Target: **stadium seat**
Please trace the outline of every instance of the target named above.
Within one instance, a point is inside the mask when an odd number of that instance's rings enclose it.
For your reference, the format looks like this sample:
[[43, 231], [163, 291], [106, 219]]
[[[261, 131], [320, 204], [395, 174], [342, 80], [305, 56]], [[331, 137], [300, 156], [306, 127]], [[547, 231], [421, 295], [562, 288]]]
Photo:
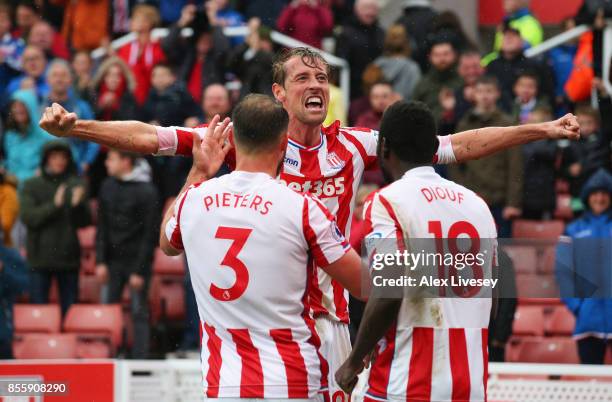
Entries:
[[112, 347], [109, 343], [102, 340], [90, 339], [77, 339], [77, 348], [76, 352], [78, 358], [90, 359], [101, 358], [112, 358], [114, 353]]
[[542, 248], [538, 256], [538, 273], [546, 275], [553, 275], [555, 271], [556, 247], [556, 245], [550, 245]]
[[542, 307], [538, 306], [518, 306], [514, 316], [512, 335], [527, 335], [540, 336], [544, 335], [544, 312]]
[[518, 305], [529, 305], [550, 306], [554, 306], [563, 304], [561, 300], [558, 297], [554, 298], [537, 298], [523, 297], [518, 299]]
[[94, 249], [81, 249], [81, 256], [80, 261], [81, 265], [80, 268], [81, 272], [92, 275], [95, 274], [96, 261], [96, 257]]
[[575, 327], [575, 316], [564, 306], [555, 306], [545, 321], [545, 332], [547, 336], [571, 336]]
[[517, 238], [540, 239], [552, 239], [556, 240], [564, 232], [564, 222], [559, 220], [545, 221], [523, 220], [514, 220], [512, 228], [513, 237]]
[[172, 276], [177, 276], [182, 278], [185, 273], [185, 265], [184, 256], [169, 256], [165, 255], [163, 251], [159, 248], [157, 248], [154, 253], [153, 268], [153, 275]]
[[13, 309], [14, 323], [14, 331], [17, 336], [28, 333], [59, 333], [61, 329], [61, 311], [59, 305], [55, 304], [38, 305], [32, 304], [15, 304]]
[[107, 305], [101, 305], [75, 304], [70, 307], [64, 321], [64, 331], [66, 332], [78, 334], [80, 339], [104, 339], [108, 340], [114, 351], [121, 345], [123, 333], [123, 325], [121, 305], [117, 304]]
[[514, 265], [514, 269], [516, 273], [527, 274], [535, 274], [537, 267], [537, 255], [535, 247], [527, 245], [507, 245], [503, 247], [503, 249], [511, 259]]
[[77, 357], [77, 336], [74, 334], [65, 334], [60, 333], [56, 334], [29, 334], [25, 335], [19, 344], [14, 346], [13, 353], [16, 359], [59, 359], [61, 358], [68, 359]]
[[573, 211], [571, 207], [571, 194], [558, 194], [556, 201], [556, 208], [554, 212], [554, 218], [566, 221], [572, 220], [573, 216]]
[[99, 204], [97, 199], [93, 198], [89, 200], [89, 206], [91, 214], [92, 222], [93, 226], [97, 225], [98, 221], [98, 214]]
[[517, 293], [519, 298], [559, 298], [559, 294], [557, 285], [553, 275], [543, 275], [521, 274], [517, 274], [516, 277]]
[[513, 357], [515, 362], [538, 363], [556, 363], [579, 364], [579, 358], [577, 352], [576, 342], [573, 339], [564, 337], [560, 338], [542, 338], [537, 337], [533, 338], [523, 338], [520, 343], [517, 355]]
[[82, 249], [94, 249], [95, 247], [96, 227], [92, 225], [79, 229], [77, 233], [79, 240], [80, 245]]
[[157, 322], [161, 320], [168, 321], [176, 321], [183, 320], [185, 315], [185, 301], [184, 286], [182, 282], [172, 281], [165, 281], [157, 275], [152, 278], [149, 301], [151, 317], [153, 322]]
[[79, 275], [79, 303], [100, 303], [101, 284], [97, 276], [93, 275]]

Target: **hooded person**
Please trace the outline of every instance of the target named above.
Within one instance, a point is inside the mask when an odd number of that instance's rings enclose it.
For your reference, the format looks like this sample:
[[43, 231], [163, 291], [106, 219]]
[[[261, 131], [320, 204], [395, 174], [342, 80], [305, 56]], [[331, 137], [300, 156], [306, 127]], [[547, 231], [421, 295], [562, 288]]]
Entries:
[[78, 290], [78, 273], [80, 265], [80, 246], [76, 230], [91, 224], [91, 218], [87, 202], [85, 183], [79, 178], [69, 145], [64, 141], [55, 140], [45, 145], [40, 163], [41, 174], [28, 180], [24, 183], [20, 198], [21, 210], [21, 218], [27, 229], [27, 260], [32, 270], [30, 297], [33, 303], [44, 304], [49, 303], [49, 291], [52, 278], [56, 277], [59, 287], [59, 293], [62, 312], [65, 314], [71, 304], [77, 302]]
[[581, 195], [586, 210], [582, 216], [568, 225], [564, 236], [560, 239], [556, 255], [556, 272], [563, 301], [576, 318], [574, 333], [581, 362], [588, 364], [603, 364], [607, 346], [612, 348], [612, 271], [609, 266], [612, 259], [612, 175], [602, 168], [592, 175], [583, 188]]
[[151, 275], [152, 262], [159, 226], [158, 192], [151, 181], [151, 168], [145, 160], [132, 154], [111, 150], [107, 153], [106, 166], [109, 177], [102, 183], [99, 193], [98, 225], [96, 237], [96, 274], [103, 284], [102, 299], [103, 303], [120, 303], [124, 287], [129, 286], [131, 315], [134, 326], [134, 338], [140, 340], [132, 346], [132, 358], [147, 358], [149, 346], [148, 286]]
[[41, 156], [44, 145], [55, 138], [38, 126], [39, 112], [40, 108], [35, 93], [29, 90], [19, 90], [12, 95], [6, 127], [3, 144], [5, 159], [5, 167], [8, 173], [16, 177], [21, 188], [24, 181], [34, 176], [40, 165]]

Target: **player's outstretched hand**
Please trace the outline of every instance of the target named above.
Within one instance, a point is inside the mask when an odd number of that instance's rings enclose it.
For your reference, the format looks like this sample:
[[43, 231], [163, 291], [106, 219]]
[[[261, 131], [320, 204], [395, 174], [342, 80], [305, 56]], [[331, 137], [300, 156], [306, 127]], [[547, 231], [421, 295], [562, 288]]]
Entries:
[[224, 161], [227, 154], [232, 146], [229, 138], [232, 131], [231, 119], [227, 118], [220, 122], [220, 116], [216, 114], [209, 124], [207, 131], [203, 139], [198, 135], [194, 135], [194, 142], [192, 150], [195, 168], [208, 179], [213, 177], [217, 172]]
[[69, 136], [76, 123], [78, 117], [75, 112], [70, 113], [60, 105], [57, 103], [53, 103], [51, 107], [46, 107], [39, 122], [39, 126], [51, 134], [58, 137], [64, 137]]
[[352, 391], [356, 385], [358, 381], [358, 375], [364, 369], [364, 365], [363, 361], [360, 365], [355, 366], [351, 364], [351, 360], [349, 357], [336, 372], [335, 375], [336, 382], [341, 389], [346, 393], [350, 395]]
[[564, 116], [554, 121], [548, 122], [543, 124], [547, 125], [548, 138], [553, 139], [561, 139], [578, 140], [580, 137], [580, 127], [576, 117], [573, 114], [569, 113]]

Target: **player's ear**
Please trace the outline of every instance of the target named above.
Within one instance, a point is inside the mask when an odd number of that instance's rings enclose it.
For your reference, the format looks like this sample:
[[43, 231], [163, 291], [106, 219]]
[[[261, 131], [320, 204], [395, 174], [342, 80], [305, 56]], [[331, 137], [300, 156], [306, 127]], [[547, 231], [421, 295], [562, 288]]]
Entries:
[[274, 96], [276, 100], [280, 102], [284, 102], [286, 97], [286, 93], [285, 88], [277, 83], [272, 84], [272, 91]]

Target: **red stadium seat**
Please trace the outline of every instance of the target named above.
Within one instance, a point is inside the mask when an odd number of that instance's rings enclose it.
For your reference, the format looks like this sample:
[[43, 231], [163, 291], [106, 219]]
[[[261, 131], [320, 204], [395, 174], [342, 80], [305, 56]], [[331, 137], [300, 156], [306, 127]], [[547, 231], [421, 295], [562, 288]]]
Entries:
[[98, 219], [98, 214], [99, 204], [97, 199], [93, 198], [89, 200], [89, 206], [91, 214], [92, 219], [92, 223], [94, 226], [97, 225]]
[[13, 312], [14, 320], [14, 331], [17, 336], [27, 333], [59, 333], [61, 329], [61, 311], [59, 305], [55, 304], [38, 305], [32, 304], [15, 304]]
[[545, 275], [553, 275], [555, 270], [556, 249], [556, 245], [550, 245], [542, 248], [538, 260], [538, 272]]
[[527, 245], [507, 245], [503, 247], [503, 249], [511, 259], [514, 265], [515, 272], [518, 273], [532, 274], [536, 273], [537, 265], [537, 251], [535, 247]]
[[114, 351], [122, 343], [123, 325], [121, 305], [117, 304], [107, 305], [98, 305], [76, 304], [71, 306], [66, 316], [64, 323], [64, 331], [77, 334], [83, 339], [107, 339], [110, 343]]
[[517, 293], [519, 298], [549, 298], [558, 299], [559, 295], [558, 288], [554, 276], [550, 275], [517, 274], [516, 277]]
[[545, 322], [545, 332], [547, 336], [571, 336], [575, 327], [575, 316], [564, 306], [557, 306], [552, 308], [552, 312], [548, 316]]
[[540, 239], [552, 239], [556, 240], [564, 232], [564, 222], [559, 220], [545, 221], [521, 220], [514, 220], [512, 229], [513, 237], [517, 238]]
[[548, 306], [552, 306], [561, 305], [562, 301], [558, 298], [534, 298], [524, 297], [518, 299], [518, 305], [531, 305]]
[[542, 307], [538, 306], [518, 306], [514, 316], [512, 335], [529, 335], [540, 336], [544, 334], [544, 312]]
[[184, 256], [169, 256], [165, 255], [161, 249], [157, 248], [155, 251], [153, 263], [153, 271], [154, 275], [173, 276], [180, 276], [182, 281], [182, 277], [185, 273], [185, 265]]
[[100, 340], [92, 339], [78, 339], [77, 344], [77, 357], [80, 358], [92, 359], [99, 358], [113, 358], [113, 353], [112, 346], [106, 342]]
[[14, 347], [13, 352], [16, 359], [69, 359], [77, 357], [77, 336], [74, 334], [63, 334], [29, 334], [25, 335], [20, 343]]
[[95, 274], [96, 261], [96, 257], [94, 249], [81, 249], [81, 256], [80, 260], [81, 264], [80, 269], [82, 273], [90, 274], [91, 275]]
[[176, 321], [183, 320], [185, 315], [185, 301], [184, 286], [182, 282], [172, 281], [165, 281], [157, 276], [153, 276], [151, 284], [150, 297], [149, 297], [151, 317], [154, 323], [161, 320], [168, 321]]
[[556, 207], [554, 214], [554, 218], [566, 221], [572, 220], [573, 216], [573, 211], [571, 205], [571, 194], [557, 194]]
[[92, 225], [79, 229], [77, 233], [78, 235], [80, 245], [82, 249], [94, 249], [95, 247], [96, 227]]
[[520, 344], [518, 354], [515, 356], [518, 362], [535, 363], [556, 363], [579, 364], [579, 359], [576, 344], [572, 338], [523, 338]]
[[93, 275], [79, 275], [79, 303], [100, 303], [100, 294], [102, 285], [99, 280], [97, 276]]

